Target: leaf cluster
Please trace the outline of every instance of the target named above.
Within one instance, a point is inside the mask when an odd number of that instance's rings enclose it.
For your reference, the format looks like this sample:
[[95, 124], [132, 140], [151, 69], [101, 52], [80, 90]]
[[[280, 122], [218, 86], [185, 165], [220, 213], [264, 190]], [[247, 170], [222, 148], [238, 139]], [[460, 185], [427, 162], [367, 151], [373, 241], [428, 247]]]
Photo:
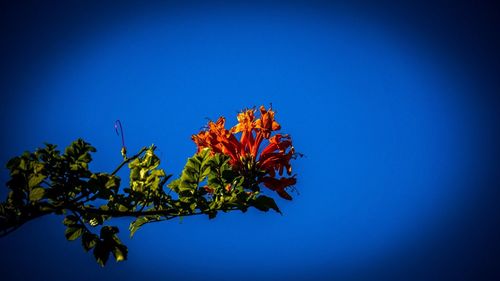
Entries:
[[[281, 212], [273, 199], [261, 194], [255, 187], [251, 179], [242, 176], [233, 170], [226, 155], [213, 153], [208, 149], [204, 149], [187, 160], [186, 164], [179, 177], [167, 184], [170, 178], [160, 166], [160, 160], [155, 153], [156, 146], [144, 147], [135, 155], [129, 158], [125, 157], [122, 163], [111, 173], [90, 171], [89, 166], [96, 149], [81, 138], [70, 144], [62, 153], [55, 145], [49, 144], [32, 152], [26, 152], [10, 160], [7, 164], [11, 176], [7, 184], [9, 192], [6, 200], [0, 204], [0, 236], [5, 236], [29, 221], [45, 215], [54, 214], [64, 216], [65, 236], [68, 241], [80, 240], [84, 251], [92, 252], [98, 264], [105, 266], [111, 254], [118, 261], [127, 260], [128, 250], [118, 237], [119, 228], [109, 224], [113, 218], [128, 217], [133, 219], [129, 227], [130, 237], [145, 224], [194, 215], [206, 215], [212, 220], [218, 213], [238, 210], [245, 212], [251, 207], [264, 211], [274, 210]], [[129, 169], [129, 184], [125, 187], [120, 186], [122, 181], [116, 174], [119, 170], [127, 165]]]

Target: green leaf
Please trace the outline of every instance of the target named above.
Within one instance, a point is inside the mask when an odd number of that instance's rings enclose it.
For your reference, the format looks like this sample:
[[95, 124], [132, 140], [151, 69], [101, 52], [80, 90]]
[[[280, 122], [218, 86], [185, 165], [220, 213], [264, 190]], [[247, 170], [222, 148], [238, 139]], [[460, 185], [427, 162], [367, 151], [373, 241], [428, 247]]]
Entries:
[[190, 210], [194, 212], [195, 208], [196, 210], [197, 204], [195, 203], [193, 203], [189, 205]]
[[211, 171], [211, 158], [209, 149], [205, 149], [200, 152], [192, 157], [188, 158], [180, 177], [176, 180], [173, 181], [167, 186], [179, 194], [179, 197], [191, 197], [196, 189], [197, 189], [199, 184], [205, 180], [209, 175]]
[[117, 227], [111, 226], [105, 226], [101, 228], [100, 234], [101, 238], [107, 239], [107, 238], [111, 237], [119, 232], [119, 230]]
[[112, 252], [117, 262], [123, 261], [127, 259], [128, 251], [127, 247], [125, 245], [121, 244], [117, 244], [112, 248]]
[[45, 176], [41, 174], [30, 174], [29, 177], [28, 185], [30, 189], [37, 187], [45, 178]]
[[84, 229], [82, 225], [74, 225], [68, 227], [65, 232], [65, 236], [67, 240], [72, 241], [78, 239], [83, 233]]
[[78, 161], [82, 162], [87, 163], [91, 162], [92, 159], [90, 154], [88, 153], [84, 153], [86, 154], [83, 154], [78, 157]]
[[98, 226], [98, 225], [102, 224], [103, 219], [101, 218], [103, 217], [94, 217], [92, 218], [88, 221], [91, 226], [94, 227]]
[[105, 265], [109, 258], [109, 254], [112, 253], [117, 261], [122, 261], [127, 259], [128, 250], [126, 246], [121, 243], [120, 239], [116, 235], [119, 231], [117, 227], [105, 226], [101, 228], [100, 238], [95, 245], [94, 252], [94, 256], [96, 260], [101, 266]]
[[109, 177], [105, 185], [105, 188], [110, 189], [116, 190], [120, 185], [120, 178], [112, 175], [109, 175]]
[[282, 214], [280, 210], [274, 200], [275, 199], [273, 199], [267, 196], [261, 195], [258, 197], [254, 199], [251, 203], [254, 207], [262, 211], [267, 211], [270, 209], [272, 209], [281, 214]]
[[130, 235], [130, 237], [134, 237], [133, 236], [137, 230], [145, 224], [154, 221], [158, 220], [161, 218], [158, 216], [147, 216], [149, 217], [143, 216], [145, 217], [140, 217], [131, 223], [129, 227]]
[[94, 234], [88, 232], [84, 232], [81, 239], [82, 243], [82, 246], [87, 253], [90, 249], [94, 248], [99, 240], [98, 236]]
[[121, 212], [125, 212], [129, 210], [127, 206], [121, 204], [118, 206], [118, 210]]
[[24, 171], [27, 170], [27, 163], [25, 159], [23, 158], [21, 158], [18, 166], [19, 169]]
[[176, 179], [170, 182], [167, 186], [172, 190], [177, 193], [179, 192], [179, 186], [181, 182], [181, 179], [179, 178], [177, 179]]
[[104, 242], [100, 240], [97, 240], [97, 242], [93, 251], [94, 256], [97, 262], [100, 266], [104, 267], [108, 260], [109, 259], [110, 251], [111, 250], [109, 244]]
[[76, 225], [78, 222], [78, 218], [74, 215], [68, 215], [68, 217], [67, 215], [63, 221], [63, 224], [67, 226], [69, 226]]
[[45, 191], [45, 189], [40, 187], [38, 187], [31, 190], [29, 196], [30, 201], [34, 201], [35, 202], [40, 200], [44, 197]]
[[18, 166], [19, 168], [20, 160], [21, 160], [20, 157], [14, 157], [12, 158], [7, 162], [6, 166], [10, 171], [15, 170]]

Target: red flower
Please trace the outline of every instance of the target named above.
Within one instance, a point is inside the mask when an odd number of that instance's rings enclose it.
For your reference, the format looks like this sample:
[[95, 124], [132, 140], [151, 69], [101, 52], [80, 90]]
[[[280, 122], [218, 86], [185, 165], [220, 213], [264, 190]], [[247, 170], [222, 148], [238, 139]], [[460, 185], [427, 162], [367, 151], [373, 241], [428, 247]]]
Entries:
[[270, 189], [276, 191], [281, 197], [286, 199], [291, 200], [292, 198], [285, 190], [286, 187], [291, 186], [296, 184], [296, 178], [294, 177], [277, 179], [272, 177], [263, 177], [262, 180], [263, 184]]
[[[225, 129], [225, 120], [222, 116], [215, 122], [209, 121], [207, 129], [202, 131], [196, 135], [191, 136], [200, 151], [204, 148], [210, 148], [213, 153], [221, 153], [230, 156], [230, 163], [241, 175], [252, 177], [256, 177], [256, 184], [262, 183], [266, 187], [276, 192], [283, 198], [291, 200], [291, 196], [284, 190], [288, 187], [293, 185], [297, 182], [295, 177], [283, 177], [284, 171], [290, 176], [292, 171], [290, 162], [295, 152], [292, 143], [291, 137], [287, 135], [277, 134], [271, 136], [273, 132], [277, 131], [281, 128], [280, 124], [274, 120], [275, 112], [271, 109], [267, 109], [263, 106], [259, 107], [260, 114], [260, 118], [255, 120], [255, 109], [247, 109], [237, 115], [238, 124], [229, 130]], [[267, 143], [259, 155], [259, 151], [263, 142]], [[235, 135], [241, 133], [239, 142]], [[277, 179], [276, 174], [277, 172], [281, 177]], [[257, 173], [261, 171], [264, 173]]]

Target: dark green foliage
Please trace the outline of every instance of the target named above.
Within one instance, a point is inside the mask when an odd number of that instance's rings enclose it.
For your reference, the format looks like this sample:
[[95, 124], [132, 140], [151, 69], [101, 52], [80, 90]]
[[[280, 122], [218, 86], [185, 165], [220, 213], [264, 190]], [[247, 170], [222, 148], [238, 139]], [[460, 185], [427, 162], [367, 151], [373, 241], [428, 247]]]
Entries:
[[[173, 219], [173, 218], [204, 214], [210, 219], [216, 218], [217, 212], [239, 210], [245, 212], [250, 206], [262, 211], [274, 210], [281, 212], [272, 198], [260, 194], [260, 190], [254, 179], [241, 175], [230, 166], [228, 156], [213, 153], [206, 148], [188, 159], [180, 177], [165, 185], [170, 178], [160, 166], [160, 160], [154, 152], [155, 146], [146, 147], [130, 158], [125, 157], [123, 161], [113, 173], [93, 172], [88, 168], [96, 149], [81, 139], [72, 142], [61, 154], [55, 145], [47, 144], [33, 152], [26, 152], [19, 156], [13, 158], [6, 164], [11, 173], [7, 186], [10, 190], [6, 201], [0, 204], [0, 235], [6, 235], [32, 219], [49, 214], [64, 215], [65, 236], [68, 241], [80, 240], [84, 251], [92, 252], [98, 264], [104, 266], [112, 255], [116, 261], [127, 260], [128, 251], [117, 235], [119, 231], [118, 227], [108, 225], [110, 219], [120, 217], [130, 217], [134, 218], [129, 227], [131, 237], [145, 224]], [[129, 179], [129, 186], [121, 187], [122, 180], [115, 174], [127, 164], [130, 170]]]
[[261, 195], [252, 200], [252, 206], [262, 211], [269, 211], [269, 209], [272, 209], [279, 213], [281, 213], [281, 212], [273, 198], [263, 195]]

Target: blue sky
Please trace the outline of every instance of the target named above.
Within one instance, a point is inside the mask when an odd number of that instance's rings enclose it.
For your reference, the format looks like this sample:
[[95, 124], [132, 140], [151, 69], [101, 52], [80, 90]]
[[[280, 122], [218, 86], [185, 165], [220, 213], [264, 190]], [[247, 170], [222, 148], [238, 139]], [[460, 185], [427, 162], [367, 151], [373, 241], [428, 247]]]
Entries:
[[[10, 280], [80, 280], [112, 278], [127, 280], [147, 279], [196, 280], [308, 280], [315, 278], [350, 280], [372, 280], [369, 276], [410, 280], [421, 277], [430, 281], [439, 276], [464, 276], [452, 268], [469, 260], [449, 260], [457, 252], [456, 244], [468, 230], [465, 221], [475, 220], [474, 208], [481, 204], [485, 192], [476, 186], [487, 173], [484, 136], [491, 124], [484, 120], [485, 107], [474, 95], [477, 80], [444, 47], [434, 45], [432, 40], [380, 19], [366, 10], [344, 9], [325, 10], [305, 5], [273, 5], [202, 5], [143, 8], [138, 12], [112, 14], [74, 29], [74, 34], [56, 38], [51, 50], [17, 68], [28, 70], [4, 87], [9, 94], [2, 106], [1, 130], [5, 132], [0, 162], [5, 163], [10, 157], [49, 141], [63, 147], [80, 136], [98, 148], [91, 169], [109, 171], [120, 163], [120, 140], [114, 132], [114, 121], [119, 118], [123, 124], [126, 144], [130, 154], [152, 143], [158, 146], [163, 168], [170, 173], [179, 174], [185, 161], [197, 150], [189, 138], [210, 120], [224, 115], [233, 126], [237, 111], [247, 107], [273, 104], [283, 132], [291, 134], [297, 151], [306, 155], [294, 163], [294, 170], [298, 175], [297, 193], [291, 202], [276, 198], [284, 214], [257, 212], [224, 214], [211, 221], [202, 217], [145, 226], [133, 239], [127, 239], [127, 219], [116, 220], [122, 228], [121, 236], [129, 248], [129, 260], [100, 269], [79, 244], [65, 241], [60, 217], [48, 217], [32, 222], [0, 242], [2, 249], [0, 272]], [[493, 254], [486, 249], [478, 254], [482, 259]], [[7, 180], [7, 170], [0, 174], [3, 183]], [[464, 254], [472, 251], [465, 244]]]

